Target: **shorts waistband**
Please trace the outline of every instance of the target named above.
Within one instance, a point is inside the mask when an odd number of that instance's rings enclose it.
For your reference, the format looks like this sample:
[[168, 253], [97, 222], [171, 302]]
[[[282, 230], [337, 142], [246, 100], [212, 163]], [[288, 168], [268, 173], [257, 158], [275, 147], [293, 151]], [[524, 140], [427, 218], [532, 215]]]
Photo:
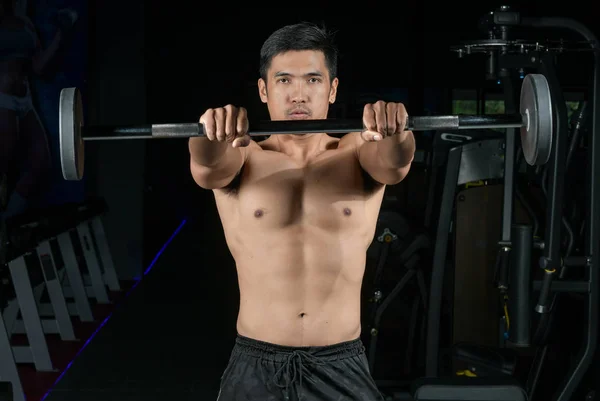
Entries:
[[242, 354], [273, 361], [286, 362], [290, 356], [300, 353], [309, 355], [323, 361], [334, 360], [339, 360], [360, 355], [365, 352], [365, 348], [360, 338], [348, 341], [325, 346], [288, 346], [270, 343], [246, 337], [238, 334], [234, 351]]

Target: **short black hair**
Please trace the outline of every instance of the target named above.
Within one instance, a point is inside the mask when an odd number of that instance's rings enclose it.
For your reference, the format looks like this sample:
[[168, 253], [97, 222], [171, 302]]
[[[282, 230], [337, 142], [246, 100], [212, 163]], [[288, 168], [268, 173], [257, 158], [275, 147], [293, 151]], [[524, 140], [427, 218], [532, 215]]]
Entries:
[[266, 79], [268, 70], [274, 57], [282, 53], [289, 51], [299, 51], [306, 50], [323, 51], [330, 78], [332, 81], [337, 75], [338, 49], [334, 40], [334, 32], [324, 27], [308, 22], [303, 22], [298, 24], [288, 25], [277, 30], [270, 35], [263, 44], [260, 53], [260, 65], [259, 70], [261, 78]]

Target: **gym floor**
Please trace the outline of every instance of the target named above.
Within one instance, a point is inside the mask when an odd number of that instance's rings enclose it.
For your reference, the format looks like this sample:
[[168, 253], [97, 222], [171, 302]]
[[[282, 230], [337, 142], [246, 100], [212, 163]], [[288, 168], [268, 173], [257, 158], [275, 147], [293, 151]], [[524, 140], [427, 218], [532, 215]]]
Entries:
[[55, 348], [57, 373], [21, 372], [27, 400], [67, 401], [192, 400], [208, 400], [217, 398], [220, 375], [226, 366], [235, 338], [235, 321], [239, 296], [235, 285], [237, 278], [222, 245], [215, 243], [221, 239], [210, 238], [200, 225], [189, 221], [183, 223], [168, 240], [142, 280], [123, 290], [111, 307], [96, 310], [101, 319], [92, 327], [79, 327], [81, 342]]

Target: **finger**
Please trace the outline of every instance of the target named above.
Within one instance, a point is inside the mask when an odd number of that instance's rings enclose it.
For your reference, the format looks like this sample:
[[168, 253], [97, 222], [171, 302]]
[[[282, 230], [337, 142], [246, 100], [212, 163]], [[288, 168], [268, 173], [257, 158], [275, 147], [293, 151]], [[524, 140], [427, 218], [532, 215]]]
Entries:
[[248, 133], [249, 125], [248, 119], [247, 116], [247, 110], [243, 107], [241, 107], [238, 111], [236, 127], [236, 137], [243, 137]]
[[375, 142], [380, 140], [384, 138], [382, 136], [379, 132], [370, 130], [366, 130], [361, 133], [361, 135], [362, 139], [368, 142]]
[[394, 132], [398, 134], [403, 133], [406, 128], [406, 127], [408, 120], [408, 114], [406, 109], [404, 105], [403, 104], [399, 104], [396, 113], [396, 118], [397, 126], [395, 131]]
[[234, 148], [242, 147], [246, 147], [250, 144], [251, 140], [251, 137], [248, 135], [244, 135], [244, 136], [236, 138], [233, 142], [232, 145]]
[[364, 106], [363, 115], [363, 125], [366, 131], [376, 131], [377, 129], [376, 119], [375, 116], [375, 112], [372, 104], [367, 104]]
[[376, 131], [380, 133], [384, 137], [388, 135], [387, 130], [387, 124], [386, 109], [385, 102], [381, 101], [377, 101], [374, 106], [375, 114], [375, 118], [377, 127]]
[[398, 127], [398, 111], [400, 108], [398, 103], [391, 102], [386, 105], [386, 111], [387, 131], [387, 135], [394, 135]]
[[227, 105], [224, 107], [225, 113], [225, 137], [227, 142], [231, 142], [235, 139], [235, 135], [237, 122], [237, 115], [235, 107], [232, 105]]
[[225, 128], [225, 124], [226, 112], [224, 108], [217, 108], [215, 111], [216, 138], [216, 140], [222, 142], [226, 140]]
[[203, 126], [205, 135], [208, 140], [212, 141], [216, 139], [215, 134], [215, 128], [214, 109], [209, 109], [200, 117], [200, 122]]

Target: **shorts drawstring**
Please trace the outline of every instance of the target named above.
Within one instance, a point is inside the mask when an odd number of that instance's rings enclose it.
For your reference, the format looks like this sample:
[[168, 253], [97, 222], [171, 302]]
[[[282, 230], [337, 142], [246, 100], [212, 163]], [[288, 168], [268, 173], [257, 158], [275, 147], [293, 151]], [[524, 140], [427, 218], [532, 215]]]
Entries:
[[317, 357], [306, 351], [299, 350], [295, 350], [288, 356], [282, 366], [277, 371], [273, 378], [273, 382], [280, 388], [284, 388], [286, 400], [289, 400], [289, 390], [298, 378], [299, 382], [299, 396], [302, 400], [303, 392], [303, 375], [309, 373], [309, 370], [305, 367], [305, 363], [317, 365], [323, 365], [326, 363]]

